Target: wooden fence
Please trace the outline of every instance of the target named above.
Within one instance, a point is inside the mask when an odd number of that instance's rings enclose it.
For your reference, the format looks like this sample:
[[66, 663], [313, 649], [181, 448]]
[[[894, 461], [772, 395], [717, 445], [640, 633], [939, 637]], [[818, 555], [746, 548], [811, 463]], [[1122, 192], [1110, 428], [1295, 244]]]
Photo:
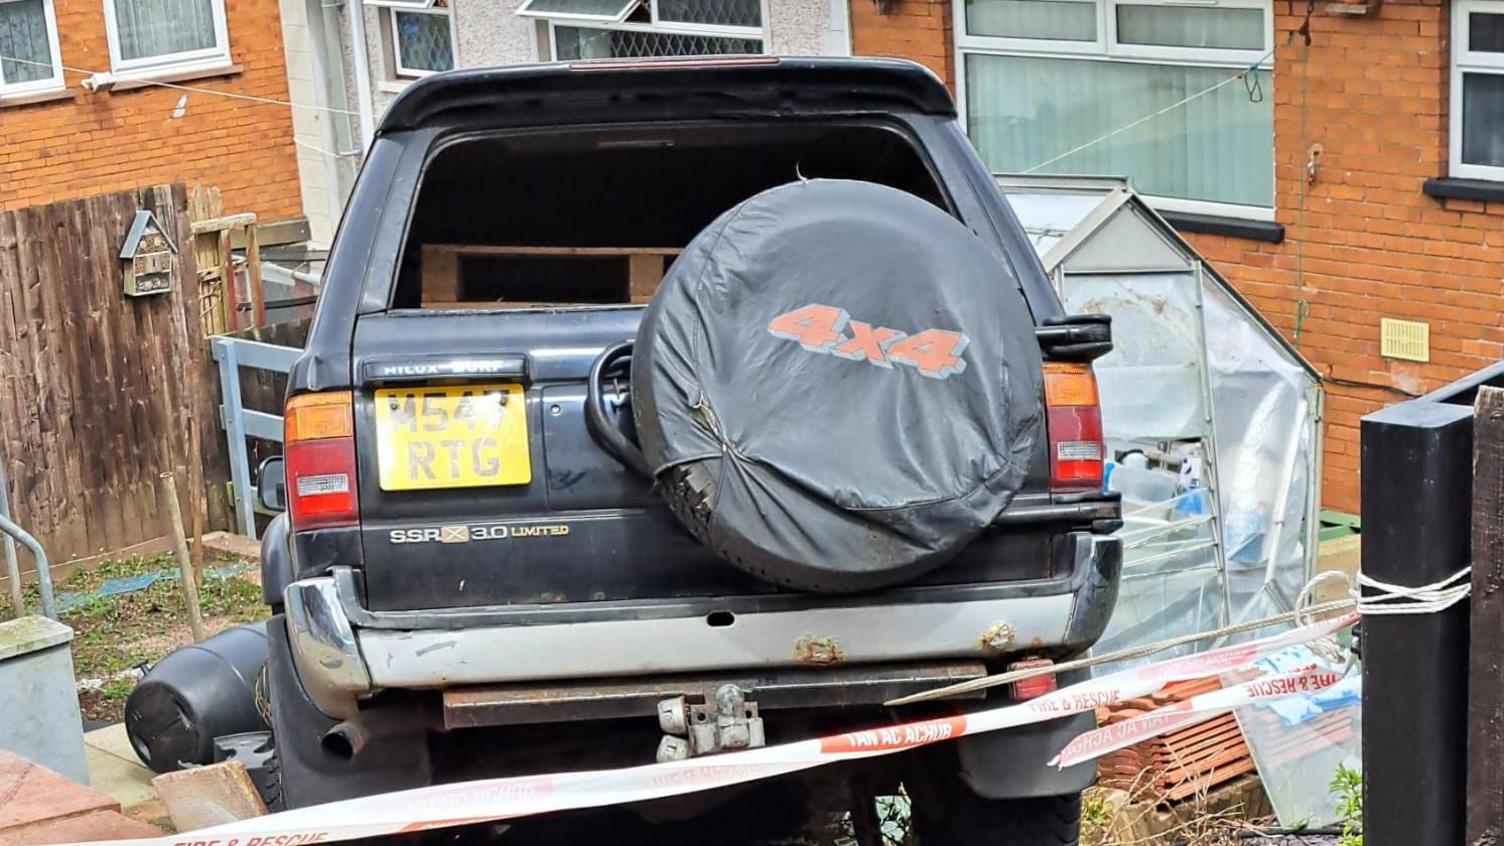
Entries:
[[[185, 189], [176, 183], [0, 213], [0, 460], [5, 462], [14, 519], [40, 539], [54, 564], [132, 548], [151, 549], [168, 531], [157, 490], [162, 471], [176, 472], [185, 515], [192, 520], [196, 489], [203, 494], [200, 519], [210, 527], [228, 526], [224, 445], [215, 416], [217, 387], [200, 325], [198, 289]], [[179, 249], [171, 262], [171, 291], [132, 298], [123, 294], [123, 264], [117, 256], [136, 210], [148, 209]]]

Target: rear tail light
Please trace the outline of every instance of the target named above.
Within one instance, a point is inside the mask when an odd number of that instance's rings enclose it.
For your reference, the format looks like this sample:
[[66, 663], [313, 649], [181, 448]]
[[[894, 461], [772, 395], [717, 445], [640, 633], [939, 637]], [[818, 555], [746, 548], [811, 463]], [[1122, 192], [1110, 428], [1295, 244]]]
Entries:
[[[1055, 674], [1044, 674], [1013, 682], [1011, 686], [1014, 700], [1021, 701], [1037, 698], [1057, 690], [1057, 680]], [[1054, 662], [1049, 659], [1032, 659], [1012, 663], [1007, 666], [1007, 671], [1027, 670], [1053, 666]]]
[[293, 531], [351, 526], [359, 523], [356, 477], [352, 394], [346, 391], [298, 395], [287, 401], [284, 418], [284, 453], [289, 518]]
[[1044, 366], [1045, 394], [1051, 469], [1051, 489], [1059, 491], [1083, 491], [1100, 489], [1102, 483], [1103, 459], [1102, 423], [1096, 382], [1089, 364], [1046, 362]]

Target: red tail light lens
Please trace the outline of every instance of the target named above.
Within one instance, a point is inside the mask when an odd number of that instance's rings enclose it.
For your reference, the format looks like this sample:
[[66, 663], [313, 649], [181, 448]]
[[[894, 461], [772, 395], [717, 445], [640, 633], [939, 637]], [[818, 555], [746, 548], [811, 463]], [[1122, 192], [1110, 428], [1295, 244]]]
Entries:
[[293, 531], [358, 525], [359, 519], [353, 427], [353, 404], [351, 392], [343, 391], [301, 395], [289, 399], [284, 414], [284, 450], [289, 518]]
[[[1013, 682], [1011, 686], [1014, 700], [1021, 701], [1036, 698], [1055, 691], [1058, 687], [1057, 679], [1054, 674], [1045, 674]], [[1007, 668], [1008, 672], [1053, 666], [1054, 662], [1049, 659], [1030, 659], [1009, 664]]]
[[1094, 374], [1088, 364], [1046, 362], [1044, 366], [1048, 434], [1051, 463], [1051, 488], [1060, 491], [1083, 491], [1099, 489], [1102, 482], [1104, 445], [1099, 400]]

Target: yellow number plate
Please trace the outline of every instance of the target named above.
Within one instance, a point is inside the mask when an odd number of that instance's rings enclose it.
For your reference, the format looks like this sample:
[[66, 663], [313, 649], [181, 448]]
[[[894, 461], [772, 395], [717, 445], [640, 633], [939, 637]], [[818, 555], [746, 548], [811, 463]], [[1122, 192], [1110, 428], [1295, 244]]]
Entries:
[[375, 398], [379, 476], [381, 490], [410, 490], [526, 484], [531, 481], [530, 456], [523, 387], [515, 384], [377, 390]]

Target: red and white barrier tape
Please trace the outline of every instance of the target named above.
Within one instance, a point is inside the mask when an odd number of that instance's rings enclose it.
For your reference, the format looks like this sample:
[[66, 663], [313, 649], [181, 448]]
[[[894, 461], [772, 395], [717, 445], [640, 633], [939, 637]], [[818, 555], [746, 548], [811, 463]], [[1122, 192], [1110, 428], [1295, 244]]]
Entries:
[[1068, 744], [1051, 764], [1061, 768], [1082, 763], [1182, 727], [1191, 725], [1243, 705], [1293, 695], [1320, 692], [1344, 678], [1345, 673], [1312, 666], [1298, 671], [1261, 677], [1238, 685], [1194, 696], [1117, 724], [1103, 727], [1079, 736]]
[[[523, 817], [552, 812], [637, 802], [730, 786], [791, 773], [838, 761], [879, 756], [968, 735], [1031, 724], [1091, 710], [1105, 704], [1151, 695], [1171, 682], [1193, 680], [1237, 669], [1285, 648], [1329, 635], [1358, 621], [1356, 613], [1253, 641], [1136, 667], [1079, 683], [1022, 703], [946, 718], [925, 720], [720, 755], [619, 769], [490, 779], [382, 794], [289, 811], [161, 838], [112, 841], [98, 846], [300, 846]], [[1087, 759], [1111, 750], [1117, 738], [1086, 739], [1144, 721], [1129, 734], [1186, 724], [1167, 719], [1202, 720], [1207, 709], [1224, 709], [1234, 704], [1319, 689], [1316, 670], [1260, 678], [1240, 686], [1192, 698], [1176, 708], [1173, 715], [1154, 714], [1084, 735], [1062, 752], [1062, 763]]]

